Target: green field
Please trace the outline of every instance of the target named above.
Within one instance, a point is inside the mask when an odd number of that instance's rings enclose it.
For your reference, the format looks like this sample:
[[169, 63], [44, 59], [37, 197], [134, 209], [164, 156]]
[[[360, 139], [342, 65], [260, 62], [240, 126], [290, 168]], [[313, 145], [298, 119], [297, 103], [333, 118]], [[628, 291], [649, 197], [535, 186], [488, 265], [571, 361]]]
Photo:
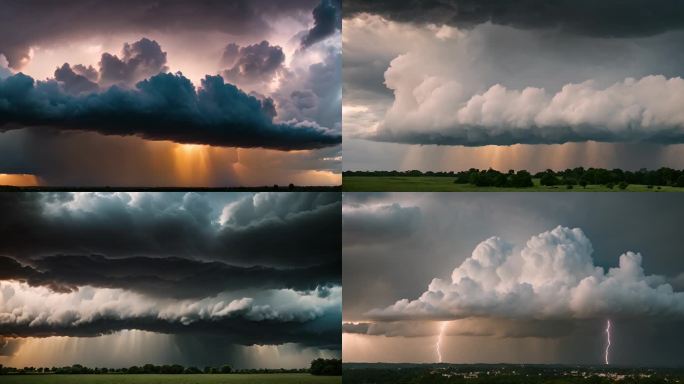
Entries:
[[341, 377], [314, 376], [306, 373], [281, 374], [174, 374], [170, 375], [158, 374], [109, 374], [77, 375], [45, 374], [11, 375], [0, 376], [0, 382], [4, 384], [225, 384], [329, 384], [338, 384], [342, 382]]
[[617, 187], [610, 189], [604, 185], [588, 185], [584, 188], [578, 185], [573, 186], [572, 190], [563, 185], [551, 187], [547, 186], [541, 186], [538, 179], [533, 179], [535, 186], [528, 188], [512, 188], [480, 187], [470, 184], [454, 184], [455, 178], [422, 176], [412, 177], [405, 176], [397, 177], [387, 176], [383, 177], [369, 176], [343, 176], [343, 191], [358, 192], [362, 191], [373, 192], [497, 192], [509, 191], [522, 192], [648, 192], [684, 192], [684, 188], [666, 186], [649, 188], [645, 185], [629, 185], [624, 191]]

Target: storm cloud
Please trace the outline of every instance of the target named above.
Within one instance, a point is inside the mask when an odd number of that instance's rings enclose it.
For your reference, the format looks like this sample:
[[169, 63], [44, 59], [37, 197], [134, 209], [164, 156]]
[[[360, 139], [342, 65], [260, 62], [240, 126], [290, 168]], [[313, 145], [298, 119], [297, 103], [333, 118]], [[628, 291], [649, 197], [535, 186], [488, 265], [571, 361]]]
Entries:
[[339, 330], [341, 318], [341, 238], [340, 195], [336, 193], [227, 193], [4, 193], [0, 197], [3, 214], [0, 225], [3, 241], [0, 259], [0, 335], [11, 337], [77, 336], [90, 337], [131, 329], [160, 333], [194, 335], [221, 335], [224, 342], [245, 345], [276, 345], [288, 343], [327, 349], [339, 349]]
[[56, 81], [35, 81], [29, 76], [18, 74], [0, 81], [0, 114], [0, 126], [9, 129], [25, 126], [50, 126], [65, 129], [93, 130], [106, 135], [135, 135], [154, 140], [170, 140], [182, 143], [245, 147], [261, 147], [285, 150], [322, 148], [339, 144], [341, 140], [339, 135], [312, 123], [280, 124], [272, 122], [272, 105], [267, 101], [260, 100], [246, 94], [231, 84], [226, 84], [220, 76], [206, 76], [200, 89], [196, 89], [191, 82], [180, 74], [159, 74], [137, 84], [133, 90], [112, 87], [103, 92], [83, 95], [72, 95], [61, 90]]
[[134, 84], [147, 78], [168, 70], [167, 61], [167, 53], [162, 51], [161, 46], [155, 41], [144, 38], [132, 44], [126, 43], [123, 48], [121, 58], [115, 55], [104, 53], [101, 58], [99, 79], [101, 83], [105, 85], [116, 84]]
[[341, 18], [342, 9], [341, 0], [321, 0], [320, 4], [319, 4], [313, 9], [314, 25], [302, 38], [301, 43], [304, 48], [314, 44], [324, 39], [341, 29]]
[[[308, 12], [316, 6], [316, 0], [297, 0], [284, 2], [268, 0], [246, 0], [228, 1], [204, 0], [196, 1], [191, 4], [181, 0], [163, 1], [125, 1], [113, 2], [107, 1], [73, 0], [57, 3], [34, 0], [18, 2], [7, 0], [3, 0], [0, 4], [4, 11], [0, 16], [0, 54], [4, 54], [12, 67], [18, 69], [30, 60], [30, 46], [57, 42], [87, 34], [109, 34], [123, 32], [146, 33], [156, 31], [177, 33], [190, 30], [217, 31], [237, 35], [257, 35], [272, 29], [268, 20], [279, 16], [295, 16], [303, 12]], [[21, 30], [21, 35], [15, 32]]]
[[284, 70], [283, 64], [286, 59], [281, 47], [277, 46], [271, 46], [266, 40], [262, 42], [244, 47], [240, 47], [234, 44], [229, 44], [226, 48], [222, 57], [222, 63], [230, 68], [222, 72], [224, 78], [229, 81], [238, 83], [259, 81], [262, 82], [268, 82]]
[[675, 292], [663, 276], [646, 275], [643, 269], [641, 253], [626, 252], [619, 257], [619, 267], [605, 270], [593, 264], [591, 243], [580, 228], [559, 227], [532, 237], [520, 251], [514, 251], [514, 246], [497, 237], [490, 238], [480, 243], [463, 263], [452, 272], [451, 281], [434, 278], [427, 290], [416, 300], [401, 300], [386, 308], [370, 310], [368, 314], [371, 318], [395, 320], [406, 319], [458, 319], [476, 316], [489, 317], [546, 319], [563, 318], [589, 319], [649, 316], [684, 317], [684, 292]]
[[495, 24], [527, 29], [556, 28], [567, 32], [583, 34], [599, 37], [634, 37], [647, 36], [671, 30], [684, 28], [684, 5], [676, 0], [659, 1], [656, 7], [649, 0], [604, 0], [599, 3], [589, 0], [563, 0], [550, 2], [542, 0], [529, 0], [514, 2], [503, 0], [442, 0], [438, 1], [416, 0], [398, 2], [389, 0], [351, 0], [345, 2], [345, 18], [360, 13], [371, 13], [402, 22], [446, 24], [466, 27], [489, 22]]

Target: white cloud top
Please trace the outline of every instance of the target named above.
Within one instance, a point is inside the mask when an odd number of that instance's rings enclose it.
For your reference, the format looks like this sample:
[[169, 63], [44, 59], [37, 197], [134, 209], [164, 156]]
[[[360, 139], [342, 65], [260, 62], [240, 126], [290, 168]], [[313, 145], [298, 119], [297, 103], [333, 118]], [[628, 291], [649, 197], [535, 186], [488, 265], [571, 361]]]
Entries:
[[471, 317], [483, 317], [525, 319], [560, 319], [564, 318], [587, 319], [608, 317], [665, 316], [684, 317], [684, 292], [675, 292], [662, 276], [645, 274], [642, 264], [642, 255], [628, 251], [619, 257], [619, 266], [606, 271], [593, 263], [591, 242], [579, 228], [559, 227], [532, 237], [521, 250], [497, 237], [489, 238], [478, 245], [469, 258], [453, 271], [451, 281], [435, 278], [424, 293], [416, 300], [403, 299], [388, 307], [370, 311], [367, 316], [377, 320], [456, 319]]

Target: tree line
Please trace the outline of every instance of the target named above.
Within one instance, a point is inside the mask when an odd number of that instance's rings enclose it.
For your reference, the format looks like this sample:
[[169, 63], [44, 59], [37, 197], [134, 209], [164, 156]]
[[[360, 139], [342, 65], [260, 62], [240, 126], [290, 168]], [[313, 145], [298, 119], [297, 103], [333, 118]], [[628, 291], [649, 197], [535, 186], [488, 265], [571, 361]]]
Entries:
[[22, 368], [6, 367], [0, 364], [0, 375], [21, 374], [232, 374], [267, 374], [290, 373], [309, 373], [313, 375], [329, 375], [334, 376], [341, 375], [341, 359], [316, 359], [311, 362], [310, 368], [294, 369], [234, 369], [229, 365], [225, 365], [218, 367], [207, 366], [202, 368], [192, 366], [186, 367], [178, 364], [166, 365], [161, 365], [147, 364], [140, 366], [133, 366], [126, 368], [89, 367], [79, 364], [75, 364], [71, 366], [59, 367], [26, 367]]
[[631, 184], [655, 187], [669, 186], [676, 187], [684, 187], [684, 170], [680, 170], [664, 167], [654, 170], [641, 169], [637, 171], [627, 171], [619, 169], [610, 169], [577, 167], [560, 171], [555, 171], [550, 169], [533, 174], [524, 170], [517, 171], [511, 170], [505, 173], [493, 169], [483, 170], [472, 168], [466, 171], [434, 172], [430, 171], [424, 172], [418, 170], [402, 171], [344, 171], [343, 176], [405, 177], [452, 177], [457, 184], [472, 184], [478, 186], [507, 187], [522, 188], [534, 186], [532, 179], [539, 179], [541, 186], [572, 186], [602, 185], [624, 189]]

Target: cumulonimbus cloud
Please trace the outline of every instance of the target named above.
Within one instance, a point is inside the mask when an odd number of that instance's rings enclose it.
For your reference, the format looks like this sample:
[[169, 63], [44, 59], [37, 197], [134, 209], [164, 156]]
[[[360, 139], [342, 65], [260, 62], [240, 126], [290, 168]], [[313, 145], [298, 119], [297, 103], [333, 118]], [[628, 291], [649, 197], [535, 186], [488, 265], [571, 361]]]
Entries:
[[135, 89], [112, 87], [103, 92], [75, 95], [65, 92], [56, 81], [39, 81], [20, 73], [0, 81], [0, 129], [6, 130], [30, 126], [48, 126], [68, 130], [91, 130], [107, 135], [134, 135], [153, 140], [169, 140], [181, 143], [239, 147], [259, 147], [283, 150], [312, 149], [337, 145], [342, 141], [339, 134], [311, 123], [273, 123], [273, 102], [269, 99], [260, 100], [246, 94], [233, 85], [225, 83], [221, 76], [206, 76], [198, 90], [181, 74], [159, 74], [136, 84]]
[[[417, 83], [388, 81], [389, 88], [394, 88], [397, 98], [378, 131], [370, 136], [376, 140], [407, 143], [478, 146], [482, 145], [545, 144], [586, 141], [680, 143], [684, 142], [684, 113], [680, 107], [684, 102], [684, 80], [680, 77], [667, 78], [658, 74], [637, 79], [629, 78], [604, 88], [599, 87], [592, 81], [566, 85], [556, 93], [549, 93], [544, 88], [528, 87], [521, 90], [509, 89], [499, 84], [493, 85], [486, 92], [470, 95], [459, 82], [430, 76]], [[668, 94], [666, 98], [658, 96]]]
[[610, 317], [684, 317], [684, 292], [675, 292], [662, 276], [645, 274], [642, 265], [642, 257], [639, 253], [627, 252], [620, 256], [618, 267], [605, 270], [594, 265], [592, 244], [580, 228], [559, 227], [532, 237], [519, 249], [495, 236], [480, 243], [466, 260], [452, 272], [451, 280], [433, 279], [428, 288], [420, 297], [414, 300], [402, 299], [390, 306], [369, 311], [367, 315], [369, 319], [389, 321], [427, 319], [438, 320], [452, 320], [473, 317], [550, 320], [559, 319], [590, 319]]

